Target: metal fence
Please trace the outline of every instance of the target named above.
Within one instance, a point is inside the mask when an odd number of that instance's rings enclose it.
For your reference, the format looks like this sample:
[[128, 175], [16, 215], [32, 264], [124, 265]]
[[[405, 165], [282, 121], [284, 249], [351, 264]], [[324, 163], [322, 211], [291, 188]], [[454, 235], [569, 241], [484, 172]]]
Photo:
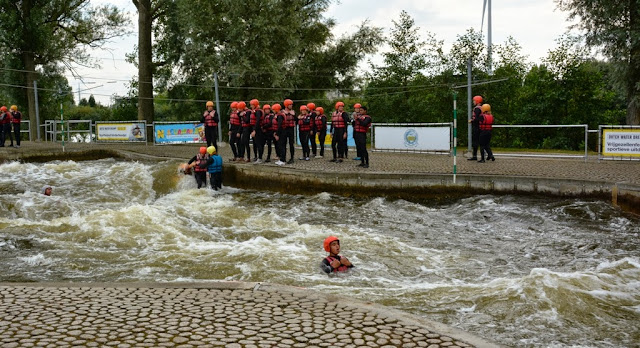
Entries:
[[44, 128], [45, 141], [58, 142], [58, 136], [60, 136], [60, 140], [67, 141], [75, 134], [81, 135], [86, 134], [93, 142], [93, 135], [92, 120], [69, 120], [65, 121], [55, 120], [46, 120], [44, 125], [42, 125]]
[[521, 154], [517, 153], [501, 154], [493, 154], [496, 156], [529, 157], [566, 158], [583, 158], [586, 163], [588, 156], [588, 139], [589, 129], [587, 124], [583, 124], [581, 125], [493, 125], [493, 128], [584, 128], [584, 155], [556, 154]]

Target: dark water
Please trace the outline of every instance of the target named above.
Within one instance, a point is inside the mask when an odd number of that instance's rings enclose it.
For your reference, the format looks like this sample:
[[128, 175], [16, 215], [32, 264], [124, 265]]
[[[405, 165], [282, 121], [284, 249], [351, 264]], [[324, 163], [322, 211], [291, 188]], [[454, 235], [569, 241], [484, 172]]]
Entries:
[[[290, 195], [225, 188], [221, 193], [195, 189], [194, 178], [177, 176], [175, 163], [145, 164], [105, 160], [94, 162], [54, 162], [43, 164], [0, 164], [0, 281], [17, 282], [69, 281], [110, 282], [155, 281], [159, 282], [232, 280], [261, 281], [308, 287], [331, 293], [341, 293], [399, 308], [516, 347], [638, 347], [640, 340], [640, 250], [640, 219], [615, 208], [604, 202], [512, 196], [478, 196], [447, 204], [418, 204], [400, 200], [392, 201], [381, 198], [351, 199], [325, 193], [311, 196]], [[342, 252], [357, 266], [351, 274], [330, 278], [319, 271], [318, 264], [325, 255], [321, 241], [330, 234], [341, 238]], [[45, 182], [54, 185], [54, 196], [45, 198], [39, 191]]]

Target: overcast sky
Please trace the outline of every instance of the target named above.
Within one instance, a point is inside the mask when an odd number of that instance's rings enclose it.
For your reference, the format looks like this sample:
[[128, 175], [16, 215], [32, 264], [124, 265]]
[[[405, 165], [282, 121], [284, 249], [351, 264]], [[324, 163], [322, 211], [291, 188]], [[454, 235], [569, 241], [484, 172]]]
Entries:
[[[445, 50], [449, 48], [458, 35], [462, 35], [470, 26], [479, 31], [481, 23], [483, 0], [342, 0], [332, 4], [325, 16], [336, 19], [337, 24], [333, 32], [336, 37], [354, 32], [360, 23], [368, 18], [374, 26], [383, 27], [386, 35], [393, 26], [392, 20], [397, 20], [401, 11], [405, 10], [412, 16], [423, 35], [428, 31], [434, 33], [437, 39], [445, 41]], [[492, 0], [492, 36], [494, 45], [502, 43], [512, 35], [522, 48], [530, 63], [539, 63], [556, 44], [555, 40], [568, 30], [567, 13], [557, 10], [554, 0]], [[98, 102], [109, 106], [111, 94], [125, 95], [127, 91], [126, 82], [137, 75], [136, 67], [124, 61], [126, 54], [132, 52], [137, 40], [137, 14], [131, 0], [91, 0], [92, 4], [108, 3], [113, 4], [128, 12], [132, 19], [131, 30], [133, 34], [116, 40], [106, 45], [109, 51], [99, 50], [90, 53], [101, 62], [102, 67], [98, 69], [77, 68], [77, 72], [84, 77], [82, 82], [67, 74], [68, 79], [77, 100], [79, 87], [83, 98], [87, 98], [92, 92]], [[380, 54], [369, 58], [376, 63], [381, 62]], [[483, 31], [486, 36], [486, 18]]]

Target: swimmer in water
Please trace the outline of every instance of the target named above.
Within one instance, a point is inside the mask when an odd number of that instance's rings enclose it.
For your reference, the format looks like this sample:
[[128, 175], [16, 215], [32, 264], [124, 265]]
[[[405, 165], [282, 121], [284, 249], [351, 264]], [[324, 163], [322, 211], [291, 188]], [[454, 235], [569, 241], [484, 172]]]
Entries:
[[334, 236], [330, 236], [326, 238], [323, 244], [325, 251], [329, 252], [329, 256], [322, 260], [321, 267], [325, 273], [330, 274], [336, 272], [345, 272], [350, 269], [354, 267], [349, 260], [345, 257], [339, 255], [340, 249], [340, 242], [338, 238]]
[[51, 196], [52, 191], [52, 187], [49, 185], [44, 185], [42, 189], [42, 194], [46, 196]]

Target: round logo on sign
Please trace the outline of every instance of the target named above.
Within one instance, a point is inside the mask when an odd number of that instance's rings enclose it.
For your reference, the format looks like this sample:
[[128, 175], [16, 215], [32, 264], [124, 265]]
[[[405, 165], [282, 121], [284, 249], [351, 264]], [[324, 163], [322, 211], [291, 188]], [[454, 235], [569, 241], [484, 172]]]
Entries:
[[404, 142], [406, 147], [416, 147], [418, 144], [418, 133], [413, 129], [408, 129], [404, 134]]

